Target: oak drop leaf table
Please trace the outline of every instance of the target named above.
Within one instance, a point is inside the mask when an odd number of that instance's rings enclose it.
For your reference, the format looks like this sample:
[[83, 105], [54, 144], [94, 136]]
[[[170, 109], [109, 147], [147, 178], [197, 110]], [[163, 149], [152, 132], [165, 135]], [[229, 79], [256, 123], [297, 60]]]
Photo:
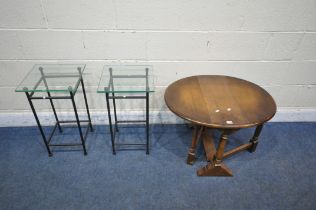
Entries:
[[[195, 160], [196, 147], [201, 137], [202, 140], [208, 164], [197, 171], [197, 176], [232, 176], [232, 172], [227, 166], [222, 163], [222, 159], [244, 150], [248, 150], [250, 152], [254, 152], [258, 143], [258, 138], [265, 122], [271, 119], [276, 114], [276, 105], [271, 95], [262, 88], [255, 84], [244, 80], [228, 76], [210, 75], [202, 75], [184, 78], [177, 81], [168, 86], [165, 93], [165, 101], [169, 109], [178, 116], [194, 124], [194, 129], [192, 139], [192, 143], [188, 153], [187, 164], [193, 164]], [[228, 140], [229, 135], [243, 128], [253, 127], [256, 126], [255, 133], [248, 143], [244, 144], [233, 149], [225, 152], [225, 146]], [[209, 134], [214, 129], [218, 129], [222, 132], [217, 149], [215, 147], [212, 135]]]

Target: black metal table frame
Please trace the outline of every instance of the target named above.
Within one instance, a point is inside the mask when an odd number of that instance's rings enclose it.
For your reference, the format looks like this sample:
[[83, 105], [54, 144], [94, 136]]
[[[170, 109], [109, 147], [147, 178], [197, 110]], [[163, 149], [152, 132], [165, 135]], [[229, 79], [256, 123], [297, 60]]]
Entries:
[[[84, 135], [83, 134], [80, 122], [88, 122], [88, 126], [91, 132], [93, 131], [89, 110], [82, 74], [80, 66], [76, 69], [78, 69], [80, 79], [79, 79], [75, 86], [74, 91], [71, 86], [68, 88], [70, 96], [51, 96], [47, 82], [45, 78], [53, 78], [74, 77], [78, 77], [78, 75], [45, 75], [41, 66], [39, 70], [41, 73], [41, 77], [38, 81], [33, 88], [33, 91], [28, 91], [28, 88], [25, 87], [24, 90], [26, 94], [28, 100], [36, 121], [41, 134], [49, 156], [52, 156], [53, 154], [50, 147], [67, 146], [78, 146], [82, 145], [84, 153], [84, 155], [87, 155], [87, 152], [85, 143], [89, 129], [87, 129]], [[52, 131], [47, 139], [43, 130], [33, 104], [32, 100], [39, 100], [42, 99], [49, 99], [54, 115], [56, 122], [54, 127]], [[79, 131], [81, 143], [56, 144], [51, 144], [51, 141], [57, 127], [61, 133], [62, 131], [60, 124], [64, 124], [68, 123], [76, 123]], [[54, 105], [53, 100], [58, 99], [71, 99], [73, 107], [76, 119], [77, 120], [72, 120], [62, 121], [58, 120], [58, 119]], [[85, 104], [88, 117], [88, 120], [79, 120], [79, 118], [74, 97], [80, 84], [81, 83]], [[47, 95], [49, 96], [35, 97], [33, 96], [36, 89], [43, 80], [45, 86], [47, 90]]]
[[[111, 139], [112, 148], [112, 152], [115, 156], [116, 150], [115, 146], [117, 145], [120, 146], [124, 145], [137, 146], [142, 146], [142, 145], [146, 146], [146, 154], [149, 154], [149, 91], [150, 93], [148, 82], [148, 68], [145, 69], [145, 75], [113, 75], [113, 69], [109, 68], [110, 75], [110, 79], [108, 87], [104, 87], [105, 94], [106, 96], [106, 100], [108, 115], [109, 124]], [[115, 99], [145, 99], [146, 101], [146, 119], [144, 120], [117, 120], [116, 104]], [[146, 142], [145, 144], [137, 143], [115, 143], [115, 140], [116, 132], [119, 132], [118, 128], [118, 124], [120, 124], [121, 123], [145, 123], [146, 125]], [[116, 96], [114, 93], [114, 87], [113, 78], [142, 78], [146, 79], [146, 91], [144, 91], [145, 95], [129, 96]], [[112, 122], [111, 113], [110, 99], [112, 99], [113, 103], [115, 126], [115, 130], [113, 132], [113, 126]], [[111, 89], [112, 87], [112, 91], [107, 91]], [[111, 96], [108, 94], [112, 93]]]

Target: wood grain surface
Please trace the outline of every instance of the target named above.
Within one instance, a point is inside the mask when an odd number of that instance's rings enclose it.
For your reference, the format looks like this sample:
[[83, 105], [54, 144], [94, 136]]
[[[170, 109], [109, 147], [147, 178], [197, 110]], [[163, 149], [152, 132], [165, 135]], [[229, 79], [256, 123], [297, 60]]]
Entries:
[[196, 124], [213, 128], [232, 129], [250, 127], [261, 124], [271, 119], [276, 114], [276, 104], [275, 102], [269, 93], [259, 86], [248, 81], [228, 76], [212, 75], [200, 75], [181, 79], [169, 85], [165, 93], [165, 102], [170, 110], [180, 117]]

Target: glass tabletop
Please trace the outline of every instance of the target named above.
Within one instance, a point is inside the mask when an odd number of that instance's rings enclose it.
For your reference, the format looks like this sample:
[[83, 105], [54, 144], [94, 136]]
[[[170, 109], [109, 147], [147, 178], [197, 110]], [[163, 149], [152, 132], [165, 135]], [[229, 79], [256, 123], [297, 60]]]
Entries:
[[104, 66], [102, 73], [97, 91], [99, 93], [137, 93], [154, 92], [154, 81], [153, 70], [152, 66], [144, 65], [115, 65], [113, 66]]
[[80, 82], [81, 77], [85, 68], [85, 64], [42, 64], [44, 65], [36, 64], [32, 69], [18, 86], [15, 91], [18, 92], [68, 92], [73, 91], [71, 92], [76, 92]]

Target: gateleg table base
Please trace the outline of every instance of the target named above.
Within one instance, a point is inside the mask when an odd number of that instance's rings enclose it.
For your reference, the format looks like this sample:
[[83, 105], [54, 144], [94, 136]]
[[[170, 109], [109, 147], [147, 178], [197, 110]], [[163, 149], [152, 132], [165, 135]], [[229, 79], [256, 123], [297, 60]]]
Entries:
[[228, 140], [228, 136], [235, 132], [239, 129], [228, 129], [222, 130], [221, 137], [217, 148], [216, 150], [215, 146], [212, 133], [213, 130], [206, 127], [202, 126], [195, 125], [192, 137], [192, 143], [188, 153], [187, 164], [193, 165], [196, 160], [196, 148], [201, 138], [202, 138], [203, 146], [208, 164], [205, 166], [197, 170], [197, 176], [233, 176], [232, 171], [224, 164], [222, 162], [223, 159], [244, 150], [248, 150], [250, 152], [254, 152], [258, 143], [258, 138], [262, 129], [263, 124], [257, 125], [257, 127], [253, 136], [248, 143], [239, 146], [229, 151], [225, 152], [225, 146]]
[[233, 176], [233, 174], [231, 170], [225, 165], [223, 163], [219, 164], [214, 164], [212, 161], [205, 166], [197, 170], [197, 175], [200, 176]]

